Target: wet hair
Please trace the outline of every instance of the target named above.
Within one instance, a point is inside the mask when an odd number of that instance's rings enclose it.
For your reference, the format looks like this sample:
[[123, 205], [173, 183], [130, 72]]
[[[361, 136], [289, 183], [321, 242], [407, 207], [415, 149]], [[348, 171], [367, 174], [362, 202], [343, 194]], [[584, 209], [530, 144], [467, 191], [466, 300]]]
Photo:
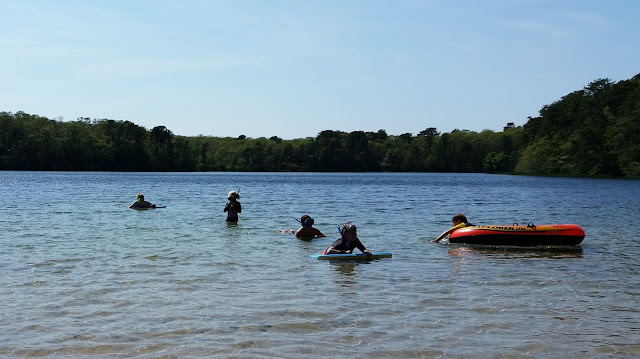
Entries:
[[356, 230], [356, 223], [352, 221], [349, 221], [338, 226], [339, 233], [342, 235], [347, 232], [352, 230]]
[[300, 221], [303, 227], [311, 227], [314, 223], [314, 219], [310, 217], [311, 216], [304, 214], [306, 215], [301, 216]]
[[464, 223], [468, 223], [468, 221], [465, 215], [466, 214], [461, 213], [457, 213], [452, 217], [452, 221], [459, 221]]

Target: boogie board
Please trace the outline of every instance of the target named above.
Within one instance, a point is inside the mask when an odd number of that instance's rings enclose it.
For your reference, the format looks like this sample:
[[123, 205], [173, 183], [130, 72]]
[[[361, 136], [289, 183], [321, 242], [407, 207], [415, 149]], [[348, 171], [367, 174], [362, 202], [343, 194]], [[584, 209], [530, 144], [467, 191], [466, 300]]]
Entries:
[[381, 258], [391, 258], [393, 253], [387, 252], [374, 252], [369, 256], [363, 253], [339, 254], [329, 254], [331, 255], [318, 254], [310, 255], [310, 257], [315, 258], [319, 260], [365, 260]]

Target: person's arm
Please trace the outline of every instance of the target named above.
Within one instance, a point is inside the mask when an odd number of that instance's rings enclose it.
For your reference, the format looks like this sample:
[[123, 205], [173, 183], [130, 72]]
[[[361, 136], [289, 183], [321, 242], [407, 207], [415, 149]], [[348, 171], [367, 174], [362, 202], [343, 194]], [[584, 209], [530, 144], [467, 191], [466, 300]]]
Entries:
[[355, 239], [356, 243], [356, 247], [363, 253], [368, 254], [366, 255], [371, 255], [371, 252], [367, 249], [365, 247], [357, 237]]
[[432, 241], [432, 242], [437, 243], [439, 242], [447, 236], [452, 232], [453, 232], [453, 228], [450, 228], [450, 229], [444, 232], [439, 236]]
[[229, 210], [229, 206], [230, 202], [227, 202], [225, 206], [223, 211], [226, 212]]
[[331, 246], [325, 250], [325, 254], [347, 254], [351, 252], [349, 251], [344, 250], [340, 249], [335, 248], [337, 247], [340, 248], [345, 247], [344, 244], [343, 239], [337, 239]]
[[315, 232], [315, 236], [319, 238], [324, 237], [326, 237], [322, 232], [315, 228], [314, 227]]
[[446, 231], [442, 233], [442, 234], [432, 241], [432, 242], [437, 243], [439, 242], [451, 233], [460, 228], [464, 227], [466, 225], [463, 223], [461, 223], [457, 225], [453, 227], [452, 227]]
[[241, 213], [242, 211], [242, 207], [240, 202], [236, 202], [237, 206], [237, 213]]
[[332, 246], [325, 250], [325, 254], [347, 254], [351, 253], [350, 251], [346, 250], [342, 250], [336, 249]]

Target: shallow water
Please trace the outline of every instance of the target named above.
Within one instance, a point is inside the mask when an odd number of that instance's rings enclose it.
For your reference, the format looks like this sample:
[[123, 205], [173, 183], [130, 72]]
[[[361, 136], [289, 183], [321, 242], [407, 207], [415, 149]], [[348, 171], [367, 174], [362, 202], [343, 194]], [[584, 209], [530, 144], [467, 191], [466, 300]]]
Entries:
[[[1, 275], [0, 357], [87, 356], [110, 357], [327, 358], [560, 358], [631, 358], [640, 356], [640, 248], [638, 231], [631, 224], [640, 220], [639, 181], [532, 177], [473, 174], [114, 173], [0, 172], [0, 267]], [[463, 211], [475, 224], [577, 223], [588, 233], [582, 245], [575, 248], [491, 248], [433, 244], [428, 241], [449, 227], [452, 214]], [[349, 220], [357, 221], [360, 240], [373, 251], [393, 251], [393, 258], [360, 263], [320, 261], [308, 257], [325, 249], [338, 235], [336, 224]], [[315, 218], [315, 225], [329, 237], [305, 242], [277, 232], [281, 229], [297, 228], [294, 218], [306, 213]], [[226, 224], [223, 209], [228, 191], [240, 189], [243, 210], [238, 224]], [[139, 190], [150, 201], [168, 208], [145, 211], [127, 209]]]

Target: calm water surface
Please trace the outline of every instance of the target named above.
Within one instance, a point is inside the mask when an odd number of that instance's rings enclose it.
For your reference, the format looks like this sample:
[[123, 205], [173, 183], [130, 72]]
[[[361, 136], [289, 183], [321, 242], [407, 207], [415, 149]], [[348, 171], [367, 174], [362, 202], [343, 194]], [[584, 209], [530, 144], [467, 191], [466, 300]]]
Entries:
[[[640, 181], [530, 177], [472, 174], [318, 174], [208, 173], [204, 174], [19, 172], [0, 172], [0, 285], [0, 357], [106, 357], [179, 358], [559, 358], [631, 358], [640, 357], [640, 237], [635, 223], [640, 222]], [[582, 245], [575, 248], [535, 249], [468, 247], [428, 242], [449, 227], [452, 214], [463, 211], [475, 224], [577, 223], [588, 233]], [[310, 259], [338, 237], [336, 224], [349, 220], [357, 221], [360, 240], [373, 251], [393, 251], [393, 258], [361, 263], [336, 263]], [[329, 237], [308, 242], [277, 233], [281, 229], [298, 228], [292, 218], [307, 213], [316, 219], [316, 226]], [[243, 208], [238, 225], [227, 225], [223, 211], [227, 191], [239, 189]], [[140, 190], [150, 201], [168, 208], [149, 211], [134, 211], [127, 208]]]

